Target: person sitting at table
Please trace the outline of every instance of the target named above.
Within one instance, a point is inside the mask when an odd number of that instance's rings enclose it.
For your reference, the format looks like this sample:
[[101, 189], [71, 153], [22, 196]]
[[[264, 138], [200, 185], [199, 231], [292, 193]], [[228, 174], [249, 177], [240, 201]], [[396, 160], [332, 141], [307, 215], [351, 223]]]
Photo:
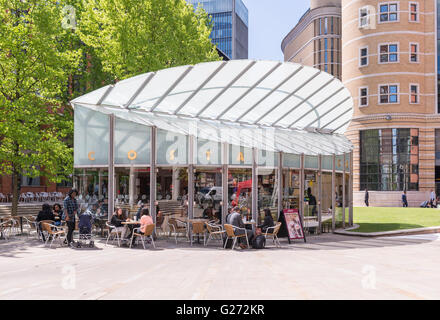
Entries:
[[[245, 229], [245, 227], [239, 207], [234, 207], [233, 211], [229, 217], [229, 224], [230, 224], [236, 227]], [[239, 230], [235, 229], [234, 232], [235, 235], [242, 235], [245, 231], [247, 234], [247, 238], [248, 236], [249, 243], [252, 243], [254, 236], [253, 231], [248, 229], [244, 230]], [[243, 249], [247, 248], [247, 244], [246, 240], [242, 237], [239, 238], [240, 243], [240, 247]]]
[[274, 226], [274, 223], [271, 212], [267, 207], [266, 209], [264, 209], [265, 216], [264, 219], [263, 224], [262, 224], [257, 227], [262, 229], [261, 230], [264, 234], [267, 230], [267, 229]]
[[141, 219], [142, 215], [142, 210], [148, 208], [148, 206], [146, 202], [142, 202], [136, 214], [136, 217], [138, 221]]
[[[140, 233], [145, 233], [146, 227], [154, 223], [152, 217], [150, 216], [148, 208], [143, 208], [141, 212], [140, 225], [139, 229]], [[135, 233], [133, 236], [132, 243], [132, 245], [135, 245], [136, 237]]]
[[55, 222], [53, 223], [57, 226], [60, 226], [62, 222], [62, 215], [63, 213], [62, 208], [60, 204], [57, 203], [53, 205], [53, 210], [54, 220]]
[[128, 221], [124, 214], [122, 208], [118, 207], [113, 215], [111, 219], [111, 226], [112, 224], [116, 228], [116, 232], [121, 232], [121, 239], [125, 239], [127, 235], [130, 231], [127, 225], [122, 224], [122, 222]]
[[[55, 217], [49, 204], [45, 203], [44, 203], [42, 207], [42, 209], [38, 214], [36, 220], [38, 222], [39, 222], [47, 220], [55, 221]], [[42, 231], [43, 231], [41, 224], [38, 224], [40, 233], [44, 242], [46, 241], [45, 237]]]
[[203, 218], [206, 219], [213, 220], [214, 218], [213, 211], [212, 207], [207, 207], [209, 208], [204, 209], [203, 214]]

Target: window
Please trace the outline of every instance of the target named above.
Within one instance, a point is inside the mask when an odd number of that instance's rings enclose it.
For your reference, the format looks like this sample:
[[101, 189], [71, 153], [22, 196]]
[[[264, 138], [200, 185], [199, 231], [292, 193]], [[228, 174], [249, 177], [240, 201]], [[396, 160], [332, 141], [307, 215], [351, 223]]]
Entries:
[[386, 3], [380, 4], [380, 22], [391, 22], [398, 21], [398, 3], [396, 2], [388, 2], [390, 3]]
[[410, 104], [418, 104], [419, 102], [419, 85], [417, 84], [410, 84]]
[[410, 62], [415, 63], [419, 62], [418, 61], [418, 44], [416, 43], [410, 43]]
[[379, 58], [379, 63], [394, 63], [399, 61], [398, 54], [398, 44], [383, 44], [379, 45], [379, 53], [380, 51]]
[[419, 20], [418, 7], [418, 3], [414, 2], [410, 2], [409, 5], [409, 21], [412, 22], [418, 22]]
[[367, 7], [364, 7], [359, 9], [359, 28], [363, 28], [368, 27], [370, 23], [369, 16], [369, 12]]
[[367, 66], [368, 64], [368, 47], [363, 47], [365, 48], [360, 48], [360, 59], [359, 64], [362, 68], [362, 66]]
[[419, 174], [419, 155], [418, 138], [419, 134], [418, 129], [397, 129], [386, 128], [388, 129], [366, 130], [360, 132], [360, 182], [361, 190], [368, 188], [369, 190], [384, 191], [418, 190]]
[[398, 95], [398, 85], [394, 84], [395, 85], [380, 85], [379, 88], [379, 93], [380, 91], [379, 98], [379, 104], [388, 104], [397, 103], [399, 102]]
[[359, 106], [361, 107], [368, 106], [368, 87], [363, 87], [359, 88]]

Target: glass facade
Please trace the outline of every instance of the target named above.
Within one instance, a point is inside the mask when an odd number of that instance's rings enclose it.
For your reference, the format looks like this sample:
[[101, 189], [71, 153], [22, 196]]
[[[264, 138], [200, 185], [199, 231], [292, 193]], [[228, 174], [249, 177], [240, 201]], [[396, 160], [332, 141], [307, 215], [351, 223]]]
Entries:
[[314, 22], [315, 33], [314, 48], [315, 55], [314, 62], [314, 67], [331, 74], [340, 79], [341, 77], [341, 60], [340, 55], [341, 41], [340, 37], [341, 31], [341, 19], [338, 17], [329, 17], [317, 18]]
[[379, 191], [399, 191], [410, 190], [417, 191], [419, 184], [419, 146], [418, 129], [378, 129], [376, 130], [366, 130], [360, 132], [360, 181], [361, 191], [365, 189]]
[[[248, 27], [249, 23], [248, 14], [248, 10], [242, 1], [243, 0], [187, 0], [187, 2], [195, 6], [201, 5], [207, 13], [211, 16], [213, 27], [211, 35], [212, 42], [231, 59], [246, 59], [248, 56]], [[233, 15], [235, 14], [237, 20], [236, 25], [236, 35], [234, 40], [233, 38]], [[232, 42], [235, 41], [236, 48], [234, 53]], [[235, 12], [234, 9], [234, 1], [235, 3]]]
[[437, 104], [438, 102], [437, 111], [439, 114], [440, 112], [440, 0], [437, 0], [437, 71], [438, 77], [437, 75], [438, 87], [438, 99]]

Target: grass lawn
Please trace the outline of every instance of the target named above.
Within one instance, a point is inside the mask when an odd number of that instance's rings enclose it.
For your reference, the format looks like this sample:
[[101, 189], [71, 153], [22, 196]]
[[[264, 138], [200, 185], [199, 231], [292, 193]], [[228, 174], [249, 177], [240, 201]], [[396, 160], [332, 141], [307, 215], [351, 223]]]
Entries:
[[396, 208], [374, 207], [354, 207], [354, 223], [360, 225], [360, 228], [352, 231], [359, 232], [374, 232], [389, 231], [407, 229], [436, 226], [440, 226], [440, 209], [416, 208]]

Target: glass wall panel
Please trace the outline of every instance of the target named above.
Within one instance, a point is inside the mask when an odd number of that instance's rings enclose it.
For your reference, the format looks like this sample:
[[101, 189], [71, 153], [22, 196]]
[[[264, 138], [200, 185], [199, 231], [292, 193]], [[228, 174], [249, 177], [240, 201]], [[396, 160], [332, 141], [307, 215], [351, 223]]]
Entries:
[[150, 165], [150, 153], [151, 147], [150, 143], [151, 139], [151, 129], [150, 127], [138, 124], [128, 121], [116, 118], [115, 123], [115, 132], [114, 137], [115, 141], [115, 164], [135, 164]]
[[229, 145], [229, 165], [238, 166], [242, 165], [245, 166], [252, 166], [252, 149], [241, 146], [231, 145]]
[[344, 157], [343, 155], [340, 155], [336, 156], [336, 171], [338, 171], [342, 172], [344, 169]]
[[228, 203], [230, 207], [240, 206], [239, 207], [242, 213], [246, 215], [246, 219], [251, 220], [252, 218], [251, 210], [252, 208], [252, 169], [229, 168], [228, 175]]
[[333, 168], [333, 159], [331, 155], [323, 155], [322, 158], [322, 169], [325, 170], [332, 170]]
[[195, 149], [195, 159], [197, 159], [197, 165], [221, 165], [221, 161], [222, 157], [221, 152], [221, 143], [207, 140], [203, 139], [197, 139], [197, 146]]
[[287, 154], [283, 154], [283, 167], [288, 168], [300, 168], [300, 155], [293, 154], [289, 154], [285, 153]]
[[322, 175], [322, 197], [321, 201], [322, 215], [321, 213], [322, 219], [322, 224], [323, 224], [327, 225], [327, 229], [326, 227], [322, 228], [325, 230], [329, 230], [328, 225], [329, 223], [331, 226], [332, 218], [332, 210], [331, 212], [332, 204], [332, 174], [329, 172], [323, 172]]
[[283, 209], [299, 209], [300, 188], [299, 171], [290, 169], [283, 169], [282, 180], [283, 178]]
[[108, 173], [107, 169], [95, 168], [97, 169], [75, 169], [73, 179], [73, 187], [78, 190], [78, 195], [77, 200], [84, 208], [89, 205], [98, 204], [104, 214], [107, 214], [108, 204], [107, 200], [108, 196]]
[[318, 157], [316, 156], [307, 156], [307, 154], [304, 158], [304, 167], [308, 169], [318, 169], [319, 164], [318, 163]]
[[270, 168], [278, 167], [279, 157], [279, 153], [275, 152], [268, 151], [262, 150], [258, 150], [258, 157], [257, 162], [258, 166], [263, 167], [272, 167]]
[[109, 149], [109, 119], [108, 115], [85, 108], [84, 107], [76, 106], [74, 112], [74, 164], [83, 166], [88, 165], [108, 165]]
[[188, 164], [188, 137], [180, 134], [158, 129], [157, 132], [157, 165], [167, 165]]
[[211, 220], [221, 221], [221, 205], [223, 193], [222, 184], [222, 177], [221, 168], [209, 168], [197, 167], [195, 170], [194, 189], [195, 195], [194, 218], [205, 218]]
[[308, 232], [313, 233], [317, 233], [318, 223], [317, 199], [318, 191], [318, 178], [317, 171], [305, 170], [304, 173], [304, 193], [303, 197], [304, 203], [304, 225]]
[[275, 222], [277, 220], [278, 200], [278, 178], [277, 169], [272, 169], [258, 168], [258, 224], [262, 223], [264, 216], [264, 209], [269, 209]]

